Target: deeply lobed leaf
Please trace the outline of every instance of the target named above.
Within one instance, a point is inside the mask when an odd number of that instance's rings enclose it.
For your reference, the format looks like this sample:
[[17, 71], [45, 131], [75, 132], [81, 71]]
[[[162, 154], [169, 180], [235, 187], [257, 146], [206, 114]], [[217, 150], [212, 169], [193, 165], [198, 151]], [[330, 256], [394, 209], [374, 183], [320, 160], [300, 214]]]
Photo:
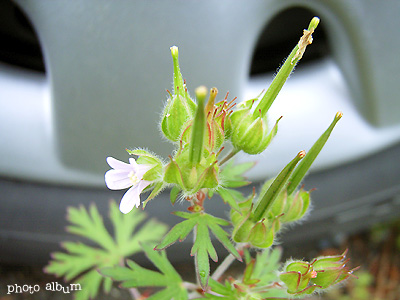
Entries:
[[130, 288], [134, 287], [138, 288], [143, 287], [163, 287], [165, 288], [146, 299], [166, 299], [187, 300], [187, 292], [183, 287], [181, 278], [169, 261], [164, 251], [154, 251], [151, 246], [147, 244], [142, 244], [143, 250], [148, 258], [160, 272], [155, 271], [144, 268], [130, 260], [127, 260], [127, 267], [115, 266], [101, 269], [102, 274], [111, 278], [116, 281], [121, 281], [121, 287]]
[[114, 239], [106, 228], [100, 214], [95, 205], [91, 205], [88, 212], [83, 206], [76, 208], [69, 208], [68, 213], [68, 218], [71, 224], [68, 228], [70, 232], [85, 238], [95, 243], [98, 247], [86, 245], [80, 242], [67, 242], [63, 244], [65, 252], [57, 252], [52, 254], [52, 259], [45, 268], [46, 272], [53, 274], [59, 277], [63, 277], [67, 280], [74, 280], [82, 285], [82, 289], [75, 294], [76, 298], [84, 300], [95, 298], [102, 283], [106, 292], [110, 290], [111, 286], [111, 279], [102, 277], [97, 271], [97, 269], [115, 265], [127, 257], [142, 250], [139, 241], [154, 243], [166, 232], [166, 226], [158, 222], [151, 220], [147, 222], [139, 229], [136, 228], [145, 220], [145, 214], [137, 209], [128, 215], [121, 214], [115, 202], [110, 202], [110, 219], [114, 229]]

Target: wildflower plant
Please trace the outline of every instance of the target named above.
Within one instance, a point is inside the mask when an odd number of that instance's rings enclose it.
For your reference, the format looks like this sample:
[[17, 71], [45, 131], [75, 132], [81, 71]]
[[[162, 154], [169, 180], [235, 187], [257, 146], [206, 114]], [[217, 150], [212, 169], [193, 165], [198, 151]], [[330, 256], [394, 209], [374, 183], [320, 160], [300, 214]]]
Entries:
[[[123, 287], [132, 289], [139, 299], [283, 299], [302, 296], [321, 291], [354, 275], [347, 266], [346, 253], [337, 256], [319, 257], [310, 262], [290, 260], [281, 268], [279, 264], [280, 250], [271, 248], [284, 225], [300, 221], [308, 212], [311, 201], [310, 192], [301, 187], [301, 182], [325, 144], [343, 113], [338, 112], [321, 136], [307, 152], [302, 150], [273, 178], [266, 181], [257, 194], [253, 187], [253, 193], [246, 195], [235, 189], [251, 184], [243, 175], [255, 164], [247, 163], [235, 165], [232, 159], [239, 152], [255, 155], [263, 152], [278, 132], [278, 124], [282, 118], [270, 121], [268, 111], [288, 77], [304, 53], [307, 46], [312, 43], [312, 35], [320, 20], [315, 17], [283, 64], [267, 91], [256, 98], [235, 103], [236, 98], [228, 101], [228, 94], [218, 102], [218, 88], [198, 87], [195, 91], [195, 100], [191, 97], [180, 70], [177, 46], [170, 47], [173, 63], [173, 87], [161, 116], [160, 127], [162, 135], [176, 146], [174, 152], [165, 160], [146, 150], [139, 148], [126, 150], [131, 156], [128, 164], [108, 156], [107, 162], [112, 169], [105, 174], [106, 185], [113, 190], [128, 189], [120, 203], [121, 216], [116, 216], [115, 205], [111, 208], [116, 237], [112, 238], [106, 232], [94, 207], [88, 215], [84, 208], [70, 210], [70, 216], [80, 214], [82, 218], [70, 218], [74, 228], [73, 232], [92, 239], [106, 250], [98, 257], [111, 258], [89, 263], [98, 250], [79, 244], [65, 244], [67, 253], [56, 253], [46, 270], [69, 280], [95, 266], [98, 270], [97, 277], [103, 276], [108, 290], [111, 280], [121, 282]], [[152, 229], [144, 225], [136, 235], [133, 231], [136, 224], [144, 215], [135, 208], [144, 207], [165, 188], [169, 189], [171, 204], [180, 209], [176, 201], [179, 197], [190, 202], [187, 211], [179, 210], [173, 213], [182, 219], [165, 234], [165, 225], [151, 221]], [[189, 254], [194, 257], [197, 282], [187, 282], [182, 279], [167, 258], [166, 249], [178, 241], [182, 241], [192, 233], [193, 245]], [[206, 209], [208, 201], [220, 201], [211, 199], [217, 193], [230, 208], [229, 219], [218, 218]], [[133, 261], [124, 259], [136, 252], [140, 248], [159, 271], [142, 267]], [[209, 259], [218, 262], [218, 257], [211, 235], [230, 253], [211, 275]], [[244, 269], [243, 273], [221, 278], [234, 260], [242, 262]], [[93, 292], [85, 294], [81, 299], [94, 298], [99, 282], [92, 286]], [[139, 296], [141, 288], [154, 288], [154, 294]], [[143, 201], [143, 194], [148, 191], [147, 199]], [[139, 244], [137, 236], [144, 236]], [[259, 249], [252, 257], [252, 249]], [[85, 264], [75, 263], [84, 260]], [[88, 286], [93, 284], [87, 279]]]

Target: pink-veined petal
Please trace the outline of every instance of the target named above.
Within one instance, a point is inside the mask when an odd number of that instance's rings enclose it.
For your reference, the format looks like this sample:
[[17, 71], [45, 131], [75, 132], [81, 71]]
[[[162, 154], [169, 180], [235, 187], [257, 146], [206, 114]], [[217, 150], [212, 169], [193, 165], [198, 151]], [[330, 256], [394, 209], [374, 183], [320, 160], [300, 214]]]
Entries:
[[106, 160], [110, 167], [114, 169], [121, 169], [126, 170], [128, 169], [133, 170], [132, 166], [129, 164], [116, 159], [112, 157], [107, 157], [107, 159]]
[[120, 211], [125, 214], [129, 213], [135, 206], [138, 207], [140, 206], [140, 192], [137, 185], [134, 187], [130, 188], [124, 195], [121, 200], [120, 205]]
[[133, 184], [131, 180], [128, 176], [129, 173], [126, 171], [122, 171], [113, 169], [108, 171], [105, 174], [105, 182], [108, 188], [112, 190], [118, 190], [127, 188], [132, 186]]

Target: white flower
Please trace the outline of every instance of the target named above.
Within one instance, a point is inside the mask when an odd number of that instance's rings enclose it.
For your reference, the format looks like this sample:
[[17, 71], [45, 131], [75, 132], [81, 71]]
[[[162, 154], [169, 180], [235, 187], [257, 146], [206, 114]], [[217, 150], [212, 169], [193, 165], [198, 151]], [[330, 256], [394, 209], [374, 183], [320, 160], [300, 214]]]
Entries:
[[134, 206], [139, 207], [140, 205], [140, 193], [153, 182], [144, 180], [143, 179], [143, 175], [153, 166], [142, 164], [137, 164], [134, 158], [129, 158], [129, 164], [118, 160], [112, 157], [107, 157], [107, 162], [112, 169], [105, 173], [105, 182], [108, 188], [112, 190], [117, 190], [129, 188], [122, 198], [120, 204], [120, 211], [125, 214], [129, 213], [133, 208]]

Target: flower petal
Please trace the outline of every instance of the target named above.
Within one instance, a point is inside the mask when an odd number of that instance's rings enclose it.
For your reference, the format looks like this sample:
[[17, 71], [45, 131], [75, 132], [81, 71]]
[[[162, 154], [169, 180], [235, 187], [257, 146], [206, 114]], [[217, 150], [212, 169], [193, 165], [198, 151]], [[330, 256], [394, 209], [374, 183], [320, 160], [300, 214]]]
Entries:
[[120, 211], [125, 214], [129, 213], [133, 208], [134, 206], [139, 207], [140, 205], [140, 192], [137, 186], [134, 187], [130, 188], [124, 195], [121, 200], [120, 205]]
[[152, 183], [151, 181], [141, 180], [138, 184], [138, 188], [140, 192], [141, 193], [146, 187]]
[[114, 169], [107, 171], [105, 174], [105, 182], [108, 188], [112, 190], [118, 190], [127, 188], [132, 186], [133, 184], [128, 175], [129, 173], [126, 171], [122, 170], [115, 170]]
[[135, 169], [135, 175], [139, 178], [143, 178], [144, 174], [152, 168], [155, 166], [143, 164], [138, 164], [136, 168]]
[[107, 159], [106, 160], [110, 167], [114, 169], [122, 169], [127, 170], [125, 169], [133, 170], [133, 167], [132, 169], [131, 165], [116, 159], [112, 157], [107, 157]]
[[131, 166], [131, 167], [135, 168], [139, 165], [135, 162], [137, 161], [133, 158], [129, 158], [129, 162]]

